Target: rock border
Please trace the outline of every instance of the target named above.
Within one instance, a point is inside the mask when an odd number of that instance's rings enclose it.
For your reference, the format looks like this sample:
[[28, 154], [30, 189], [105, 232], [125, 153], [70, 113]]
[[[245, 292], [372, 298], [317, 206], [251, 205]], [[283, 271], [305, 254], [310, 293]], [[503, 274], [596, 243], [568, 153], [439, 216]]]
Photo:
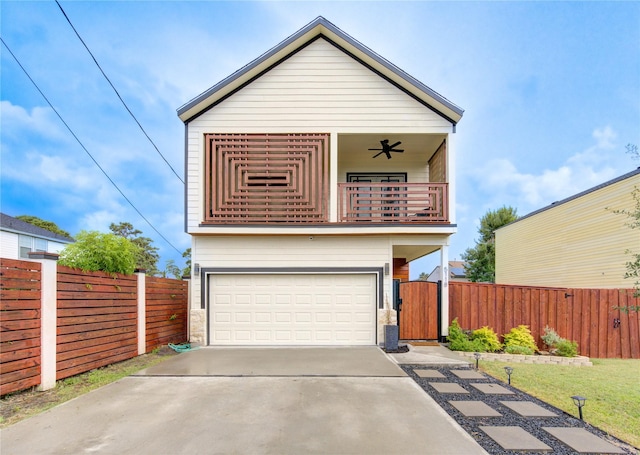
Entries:
[[[485, 361], [498, 361], [518, 363], [539, 364], [553, 364], [575, 366], [594, 366], [589, 357], [582, 356], [570, 357], [539, 355], [524, 355], [503, 353], [480, 353], [480, 360]], [[473, 352], [455, 351], [450, 351], [458, 353], [459, 356], [471, 358], [475, 361]]]

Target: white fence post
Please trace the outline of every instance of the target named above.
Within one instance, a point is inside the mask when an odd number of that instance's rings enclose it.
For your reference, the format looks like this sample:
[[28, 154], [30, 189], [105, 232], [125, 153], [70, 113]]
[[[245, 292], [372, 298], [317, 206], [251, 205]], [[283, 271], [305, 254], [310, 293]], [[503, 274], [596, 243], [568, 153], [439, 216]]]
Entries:
[[57, 262], [59, 255], [54, 253], [42, 252], [33, 252], [29, 254], [29, 258], [42, 264], [41, 274], [41, 382], [37, 389], [42, 391], [54, 388], [56, 384], [56, 355], [57, 341], [56, 337], [57, 333]]
[[146, 350], [146, 270], [140, 269], [136, 269], [137, 280], [137, 292], [138, 314], [137, 334], [138, 338], [138, 355], [145, 354]]

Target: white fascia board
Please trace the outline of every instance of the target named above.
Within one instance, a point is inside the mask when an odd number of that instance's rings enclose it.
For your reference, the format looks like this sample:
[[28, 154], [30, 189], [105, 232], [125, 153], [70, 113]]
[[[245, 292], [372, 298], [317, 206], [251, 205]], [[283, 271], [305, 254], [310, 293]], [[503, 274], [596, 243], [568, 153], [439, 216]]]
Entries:
[[226, 227], [220, 226], [200, 226], [195, 229], [190, 229], [188, 234], [197, 236], [216, 235], [258, 235], [262, 236], [267, 235], [285, 235], [294, 236], [335, 235], [352, 236], [365, 235], [451, 235], [457, 233], [457, 226], [446, 225], [440, 226], [426, 226], [422, 227], [414, 226], [406, 226], [389, 226], [381, 227], [369, 226], [347, 227], [307, 227], [303, 228], [297, 227], [233, 226]]

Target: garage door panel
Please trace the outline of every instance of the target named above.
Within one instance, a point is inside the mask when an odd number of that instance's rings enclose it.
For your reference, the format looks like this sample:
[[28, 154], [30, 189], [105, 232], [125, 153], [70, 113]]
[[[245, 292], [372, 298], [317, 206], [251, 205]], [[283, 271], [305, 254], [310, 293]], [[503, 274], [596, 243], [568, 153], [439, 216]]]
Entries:
[[375, 344], [376, 316], [376, 275], [371, 274], [321, 275], [213, 275], [210, 279], [210, 344], [246, 345], [256, 344], [271, 345], [276, 344], [289, 345], [330, 345]]

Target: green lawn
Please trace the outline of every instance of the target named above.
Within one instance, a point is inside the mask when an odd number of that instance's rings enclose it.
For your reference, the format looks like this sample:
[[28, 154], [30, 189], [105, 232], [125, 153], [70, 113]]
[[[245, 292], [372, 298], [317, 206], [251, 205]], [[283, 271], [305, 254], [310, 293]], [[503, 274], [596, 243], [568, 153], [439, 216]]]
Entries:
[[507, 382], [507, 376], [504, 370], [505, 365], [514, 368], [511, 378], [511, 385], [577, 417], [577, 410], [570, 396], [581, 395], [587, 398], [586, 404], [583, 410], [585, 421], [636, 447], [640, 447], [640, 372], [640, 360], [604, 359], [591, 359], [593, 367], [523, 364], [517, 363], [480, 361], [480, 369], [497, 378]]

